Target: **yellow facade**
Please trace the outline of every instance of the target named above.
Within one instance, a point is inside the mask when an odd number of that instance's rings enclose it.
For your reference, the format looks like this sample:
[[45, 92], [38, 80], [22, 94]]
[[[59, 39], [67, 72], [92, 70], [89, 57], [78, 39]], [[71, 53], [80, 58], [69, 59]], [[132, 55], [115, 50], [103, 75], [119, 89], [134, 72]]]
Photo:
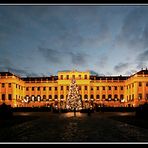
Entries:
[[9, 72], [0, 72], [0, 105], [4, 102], [14, 107], [30, 107], [51, 106], [49, 105], [55, 106], [59, 108], [65, 108], [66, 104], [66, 99], [69, 91], [69, 87], [72, 79], [75, 79], [77, 84], [79, 87], [79, 91], [83, 104], [83, 108], [94, 107], [95, 105], [102, 106], [137, 106], [144, 103], [148, 101], [148, 69], [142, 70], [130, 76], [99, 76], [91, 75], [89, 71], [84, 72], [76, 71], [77, 70], [69, 71], [64, 71], [58, 72], [58, 76], [40, 77], [27, 77], [23, 78]]

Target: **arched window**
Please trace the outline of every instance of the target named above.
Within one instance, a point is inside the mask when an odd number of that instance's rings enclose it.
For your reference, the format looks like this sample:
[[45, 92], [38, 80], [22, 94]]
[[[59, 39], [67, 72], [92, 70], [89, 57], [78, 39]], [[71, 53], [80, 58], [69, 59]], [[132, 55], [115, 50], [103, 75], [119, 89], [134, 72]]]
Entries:
[[64, 95], [60, 95], [60, 99], [64, 99]]
[[95, 97], [92, 95], [89, 97], [92, 99]]
[[110, 93], [108, 96], [108, 100], [111, 101], [112, 97]]
[[43, 95], [43, 100], [46, 100], [46, 95]]
[[31, 101], [35, 101], [35, 96], [33, 94], [31, 97]]
[[86, 93], [84, 96], [84, 99], [88, 99], [88, 95]]
[[49, 100], [53, 99], [52, 98], [52, 95], [49, 95]]
[[105, 95], [102, 95], [102, 99], [104, 100], [105, 99]]
[[100, 95], [98, 95], [95, 97], [99, 100], [100, 99]]
[[41, 96], [39, 94], [37, 97], [37, 101], [41, 101]]
[[116, 93], [114, 96], [114, 100], [117, 101], [118, 95]]
[[55, 95], [55, 99], [58, 99], [58, 97], [59, 96]]

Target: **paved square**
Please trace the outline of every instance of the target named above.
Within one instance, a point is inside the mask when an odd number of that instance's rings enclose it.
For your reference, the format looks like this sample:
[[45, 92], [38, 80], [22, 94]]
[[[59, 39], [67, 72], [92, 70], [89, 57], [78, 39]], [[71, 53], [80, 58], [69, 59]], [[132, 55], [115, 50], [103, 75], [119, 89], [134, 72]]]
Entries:
[[[89, 116], [85, 113], [81, 113], [77, 112], [75, 117], [73, 112], [67, 113], [63, 113], [39, 112], [27, 112], [25, 113], [14, 113], [14, 117], [15, 116], [21, 115], [22, 118], [29, 118], [26, 121], [14, 124], [8, 126], [0, 127], [0, 141], [3, 142], [50, 142], [48, 143], [55, 142], [98, 142], [96, 143], [105, 142], [148, 142], [148, 129], [141, 128], [121, 122], [109, 118], [110, 116], [121, 115], [127, 114], [125, 113], [106, 113], [97, 112], [93, 113]], [[128, 114], [132, 114], [134, 113], [126, 113]]]

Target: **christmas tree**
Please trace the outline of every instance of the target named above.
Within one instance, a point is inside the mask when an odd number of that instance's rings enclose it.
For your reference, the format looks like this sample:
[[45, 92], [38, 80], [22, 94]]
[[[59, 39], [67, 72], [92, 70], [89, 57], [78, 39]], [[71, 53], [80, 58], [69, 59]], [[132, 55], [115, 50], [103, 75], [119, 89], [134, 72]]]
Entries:
[[72, 81], [70, 85], [69, 91], [67, 99], [67, 109], [74, 110], [74, 111], [79, 110], [83, 109], [82, 108], [82, 101], [80, 97], [78, 86], [77, 87], [76, 80], [74, 79], [72, 79]]

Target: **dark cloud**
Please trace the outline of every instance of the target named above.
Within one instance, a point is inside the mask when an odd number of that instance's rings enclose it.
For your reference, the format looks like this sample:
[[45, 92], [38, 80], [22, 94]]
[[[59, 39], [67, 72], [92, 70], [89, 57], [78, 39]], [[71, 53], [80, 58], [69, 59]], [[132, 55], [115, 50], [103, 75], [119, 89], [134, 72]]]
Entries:
[[101, 55], [99, 59], [99, 66], [101, 66], [101, 68], [105, 68], [106, 65], [108, 61], [108, 56], [106, 55]]
[[77, 53], [69, 52], [69, 56], [70, 54], [72, 64], [77, 65], [86, 65], [87, 61], [87, 55], [84, 53]]
[[126, 47], [127, 49], [136, 51], [140, 50], [144, 50], [148, 45], [148, 11], [147, 7], [137, 7], [131, 11], [130, 12], [125, 18], [125, 21], [124, 19], [123, 24], [120, 32], [118, 36], [115, 44], [119, 47]]
[[117, 72], [121, 72], [125, 70], [129, 67], [129, 63], [120, 63], [114, 67], [114, 70]]
[[56, 63], [60, 64], [62, 62], [63, 54], [61, 51], [54, 50], [52, 49], [39, 47], [38, 49], [41, 54], [42, 54], [45, 59], [51, 63]]
[[137, 57], [135, 61], [137, 64], [137, 69], [139, 69], [147, 67], [148, 57], [148, 50], [144, 50], [146, 51], [141, 52]]
[[75, 65], [85, 65], [87, 61], [86, 60], [88, 56], [88, 55], [84, 53], [80, 53], [72, 51], [70, 51], [60, 50], [62, 51], [56, 50], [45, 48], [39, 47], [39, 51], [48, 62], [55, 64], [55, 63], [61, 65], [59, 64], [64, 63], [65, 59], [67, 60], [66, 62], [68, 63], [68, 59], [72, 60], [70, 61], [69, 62]]
[[143, 51], [145, 52], [140, 53], [137, 59], [137, 60], [142, 61], [148, 61], [148, 50]]

